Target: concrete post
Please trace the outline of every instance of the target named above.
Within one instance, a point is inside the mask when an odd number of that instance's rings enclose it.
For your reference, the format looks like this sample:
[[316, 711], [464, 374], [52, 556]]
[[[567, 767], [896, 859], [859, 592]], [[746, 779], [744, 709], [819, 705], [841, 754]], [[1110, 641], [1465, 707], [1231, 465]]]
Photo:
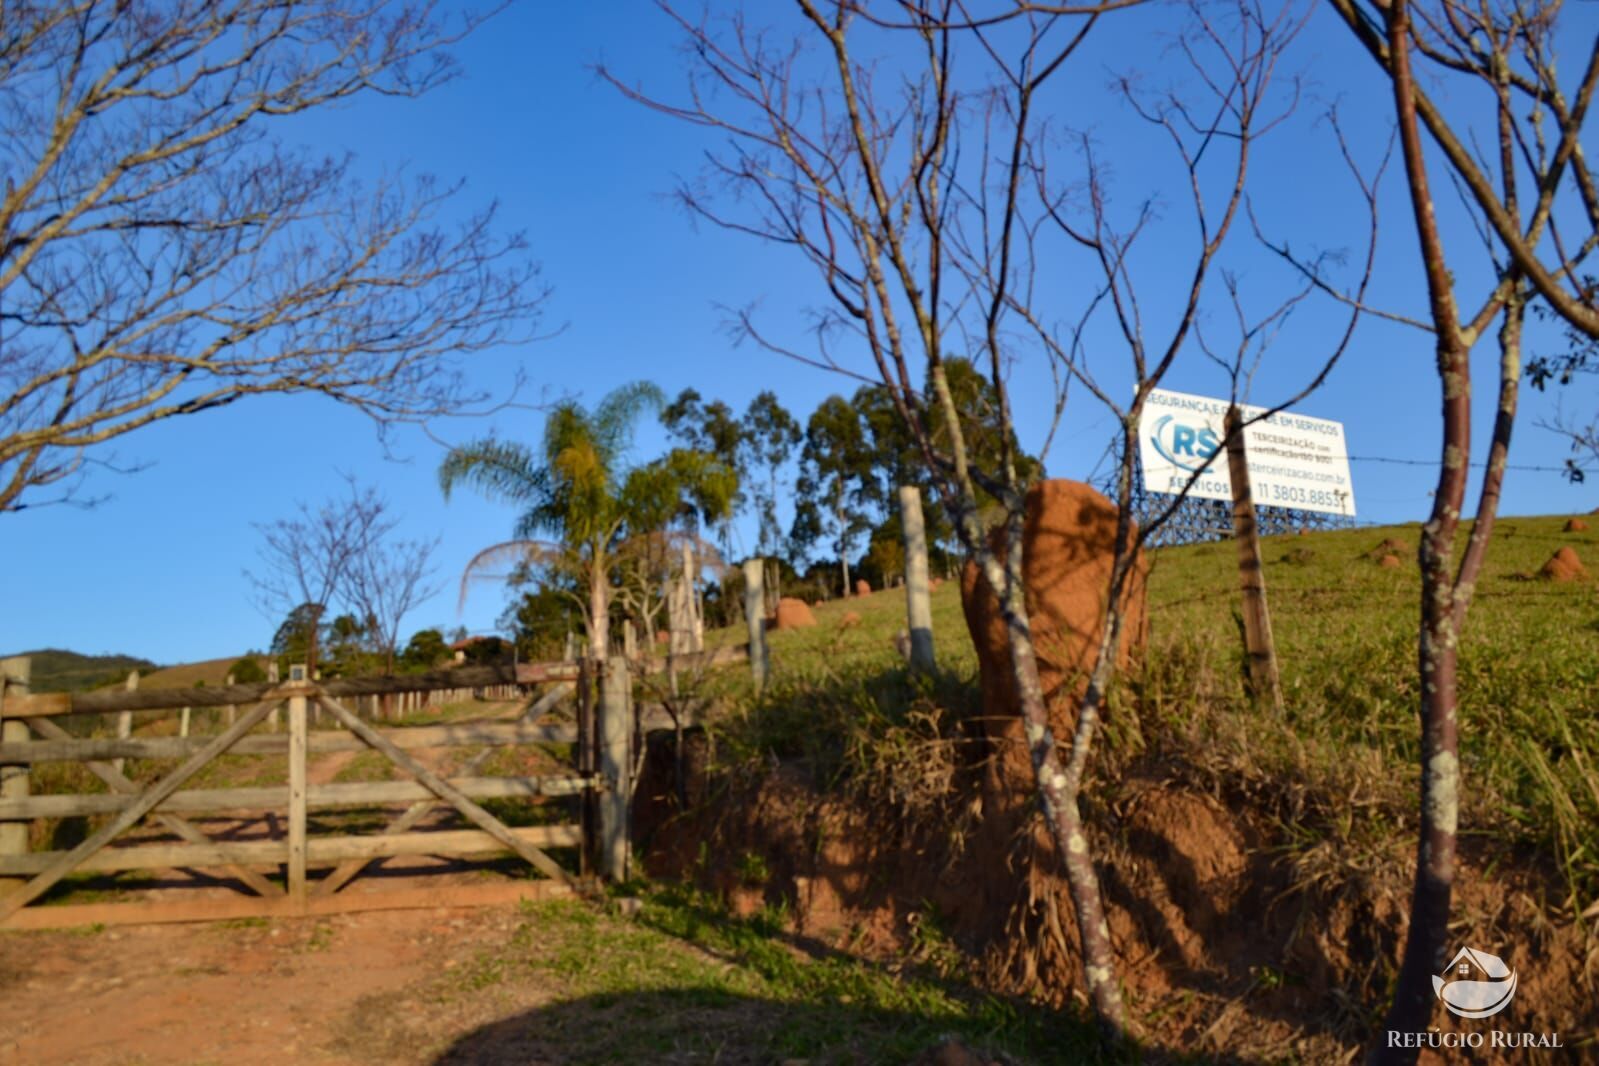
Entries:
[[910, 634], [910, 663], [914, 670], [933, 671], [935, 660], [930, 601], [929, 573], [925, 529], [920, 490], [914, 486], [900, 486], [899, 497], [905, 553], [908, 630]]
[[[30, 690], [31, 678], [31, 659], [26, 656], [0, 660], [0, 682], [4, 698], [27, 696]], [[23, 799], [30, 795], [30, 768], [26, 765], [0, 766], [0, 799]], [[0, 856], [25, 855], [29, 848], [29, 823], [25, 821], [0, 823]], [[30, 732], [24, 719], [0, 718], [0, 743], [19, 743], [31, 740]], [[3, 715], [3, 698], [0, 698], [0, 715]]]
[[627, 880], [630, 857], [629, 827], [632, 795], [630, 747], [633, 731], [633, 711], [631, 679], [626, 658], [615, 656], [606, 661], [598, 710], [599, 772], [608, 787], [600, 798], [600, 824], [599, 873], [616, 883]]
[[756, 691], [760, 692], [764, 687], [768, 677], [769, 660], [766, 639], [766, 613], [764, 599], [764, 561], [760, 559], [751, 559], [742, 564], [745, 587], [744, 605], [748, 630], [750, 665]]
[[704, 652], [704, 632], [700, 585], [698, 578], [696, 557], [692, 546], [686, 542], [682, 545], [685, 588], [685, 596], [689, 618], [689, 650], [694, 653]]

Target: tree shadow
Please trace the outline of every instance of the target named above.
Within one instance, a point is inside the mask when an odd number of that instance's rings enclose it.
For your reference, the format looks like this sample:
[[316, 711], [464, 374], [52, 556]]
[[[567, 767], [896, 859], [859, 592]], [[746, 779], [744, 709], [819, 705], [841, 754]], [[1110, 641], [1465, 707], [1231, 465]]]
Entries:
[[[988, 1066], [992, 1064], [1082, 1064], [1133, 1062], [1246, 1062], [1240, 1059], [1204, 1059], [1147, 1049], [1116, 1057], [1097, 1051], [1092, 1030], [1078, 1019], [1061, 1016], [1055, 1031], [988, 1031], [932, 1010], [892, 1009], [849, 1003], [758, 997], [715, 988], [687, 987], [592, 995], [545, 1005], [490, 1022], [462, 1036], [432, 1060], [433, 1066], [540, 1066], [544, 1064], [675, 1063], [713, 1063], [737, 1066], [799, 1062], [810, 1064], [925, 1064], [929, 1066]], [[954, 1039], [959, 1049], [945, 1046]]]
[[[1018, 998], [985, 993], [958, 979], [874, 962], [785, 928], [778, 912], [763, 911], [751, 918], [738, 918], [690, 892], [667, 890], [667, 906], [646, 907], [632, 920], [686, 945], [714, 962], [709, 972], [684, 970], [646, 954], [628, 958], [623, 967], [601, 981], [607, 991], [557, 1000], [490, 1021], [460, 1036], [432, 1060], [433, 1066], [478, 1066], [629, 1062], [749, 1064], [762, 1063], [918, 1064], [922, 1066], [972, 1066], [1038, 1064], [1226, 1063], [1249, 1066], [1257, 1060], [1153, 1044], [1108, 1051], [1093, 1020], [1082, 1010], [1050, 1008]], [[598, 947], [591, 963], [599, 975], [617, 964]]]

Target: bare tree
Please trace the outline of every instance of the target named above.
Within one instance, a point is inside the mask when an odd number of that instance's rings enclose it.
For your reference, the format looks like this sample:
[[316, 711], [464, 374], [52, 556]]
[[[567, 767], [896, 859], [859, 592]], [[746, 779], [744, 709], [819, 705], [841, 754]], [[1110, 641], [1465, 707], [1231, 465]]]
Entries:
[[[1442, 446], [1433, 505], [1419, 548], [1422, 589], [1418, 653], [1421, 739], [1420, 833], [1409, 929], [1386, 1030], [1413, 1031], [1426, 1028], [1434, 1006], [1432, 980], [1447, 960], [1462, 778], [1458, 750], [1458, 643], [1495, 522], [1517, 408], [1526, 310], [1538, 298], [1582, 335], [1599, 337], [1599, 311], [1593, 279], [1581, 273], [1599, 242], [1599, 195], [1579, 140], [1599, 74], [1599, 35], [1590, 45], [1576, 84], [1562, 88], [1557, 62], [1560, 2], [1509, 5], [1333, 0], [1333, 7], [1391, 84], [1392, 102], [1429, 304], [1422, 326], [1433, 334], [1441, 399]], [[1486, 468], [1465, 549], [1456, 561], [1455, 539], [1462, 520], [1473, 431], [1470, 353], [1496, 322], [1500, 360], [1498, 389]], [[1439, 226], [1434, 190], [1438, 172], [1448, 177], [1476, 228], [1481, 257], [1473, 260]], [[1461, 80], [1491, 101], [1477, 124], [1437, 106], [1432, 95]], [[1393, 1047], [1378, 1034], [1373, 1057], [1380, 1062], [1415, 1062], [1417, 1050]], [[1486, 276], [1478, 296], [1462, 296], [1478, 275]]]
[[364, 626], [368, 637], [382, 656], [385, 674], [393, 674], [399, 644], [402, 621], [411, 611], [440, 591], [441, 586], [430, 579], [437, 572], [431, 561], [441, 540], [389, 540], [394, 524], [381, 523], [366, 527], [366, 541], [357, 546], [347, 571], [345, 597]]
[[[1431, 2], [1416, 4], [1361, 0], [1331, 0], [1333, 8], [1392, 85], [1399, 126], [1415, 125], [1419, 154], [1424, 134], [1443, 160], [1445, 170], [1492, 244], [1494, 257], [1517, 269], [1526, 286], [1586, 337], [1599, 338], [1599, 291], [1589, 263], [1599, 244], [1599, 187], [1580, 141], [1599, 78], [1599, 34], [1578, 50], [1582, 65], [1577, 76], [1563, 83], [1558, 62], [1562, 0], [1536, 0], [1522, 4]], [[1490, 104], [1471, 122], [1471, 112], [1436, 102], [1481, 88]], [[1519, 171], [1523, 184], [1505, 180]]]
[[[1010, 653], [1011, 679], [1040, 802], [1073, 902], [1089, 999], [1108, 1036], [1129, 1032], [1093, 856], [1079, 802], [1101, 706], [1119, 655], [1123, 603], [1143, 538], [1122, 508], [1100, 642], [1065, 754], [1050, 726], [1023, 582], [1022, 538], [1027, 484], [1019, 471], [1007, 378], [1011, 362], [1029, 353], [1045, 358], [1054, 374], [1053, 418], [1059, 424], [1069, 381], [1079, 381], [1114, 410], [1125, 446], [1133, 442], [1144, 402], [1191, 340], [1207, 279], [1241, 209], [1252, 143], [1292, 109], [1293, 99], [1271, 103], [1270, 90], [1281, 51], [1302, 23], [1302, 9], [1269, 14], [1258, 4], [1241, 3], [1214, 17], [1195, 7], [1182, 49], [1193, 65], [1200, 101], [1130, 99], [1175, 145], [1199, 227], [1189, 279], [1168, 306], [1173, 325], [1155, 337], [1132, 286], [1129, 251], [1156, 215], [1147, 203], [1122, 230], [1113, 225], [1106, 179], [1089, 139], [1061, 137], [1041, 103], [1041, 91], [1072, 58], [1104, 12], [1124, 4], [1042, 10], [1046, 5], [981, 5], [949, 0], [880, 4], [797, 0], [799, 31], [778, 42], [734, 15], [720, 23], [671, 14], [687, 38], [691, 64], [687, 102], [672, 104], [609, 77], [632, 99], [718, 134], [707, 178], [680, 193], [689, 211], [725, 227], [791, 248], [814, 266], [832, 303], [819, 313], [817, 355], [785, 348], [763, 334], [748, 312], [737, 317], [743, 335], [802, 362], [883, 385], [914, 441], [965, 548], [998, 598]], [[944, 365], [946, 349], [963, 342], [993, 388], [1000, 453], [992, 463], [974, 463]], [[1094, 292], [1077, 321], [1060, 323], [1045, 309], [1058, 300], [1037, 269], [1049, 241], [1088, 259]], [[1132, 368], [1133, 400], [1119, 405], [1085, 360], [1085, 323], [1102, 311], [1115, 317]], [[992, 539], [978, 512], [985, 498], [998, 501], [1006, 517]], [[1285, 312], [1239, 317], [1258, 342]], [[1316, 386], [1347, 343], [1358, 311], [1307, 388]], [[1129, 495], [1136, 449], [1122, 447], [1121, 499]], [[896, 35], [881, 55], [869, 54], [872, 30]], [[849, 363], [845, 346], [870, 357], [866, 373]], [[1082, 164], [1051, 162], [1077, 152]]]
[[255, 589], [261, 610], [270, 618], [279, 619], [291, 614], [299, 616], [307, 628], [306, 666], [314, 674], [318, 663], [320, 630], [329, 607], [347, 596], [352, 573], [362, 565], [363, 555], [395, 527], [383, 500], [371, 489], [361, 489], [351, 479], [348, 498], [328, 500], [315, 510], [301, 502], [294, 516], [255, 526], [264, 540], [258, 552], [262, 566], [258, 573], [245, 572]]
[[524, 335], [544, 296], [518, 237], [496, 237], [493, 207], [449, 223], [455, 189], [395, 175], [365, 184], [352, 177], [348, 160], [291, 150], [272, 136], [276, 121], [366, 95], [416, 96], [451, 78], [455, 68], [443, 50], [480, 23], [479, 16], [446, 16], [437, 1], [339, 0], [129, 3], [124, 0], [84, 0], [78, 3], [7, 3], [0, 41], [0, 275], [0, 512], [73, 498], [86, 462], [109, 462], [102, 446], [144, 426], [265, 393], [316, 393], [353, 407], [385, 426], [470, 409], [486, 399], [467, 388], [453, 357]]

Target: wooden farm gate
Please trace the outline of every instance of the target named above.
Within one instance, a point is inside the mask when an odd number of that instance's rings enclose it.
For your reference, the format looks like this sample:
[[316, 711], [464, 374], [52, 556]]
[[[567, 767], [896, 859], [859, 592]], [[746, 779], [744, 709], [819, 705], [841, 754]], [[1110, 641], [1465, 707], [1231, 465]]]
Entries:
[[[118, 922], [322, 914], [353, 910], [465, 903], [570, 892], [588, 884], [589, 853], [605, 787], [597, 745], [591, 670], [575, 664], [466, 667], [417, 677], [308, 681], [296, 667], [287, 683], [191, 689], [29, 695], [25, 660], [8, 660], [0, 682], [0, 928], [35, 928]], [[215, 872], [239, 889], [240, 896], [224, 899], [31, 907], [69, 875], [152, 869]], [[505, 885], [395, 891], [340, 892], [373, 861], [414, 854], [473, 860], [508, 853], [523, 859], [542, 879]], [[494, 688], [526, 699], [515, 719], [394, 726], [366, 720], [354, 709], [362, 697]], [[404, 774], [400, 781], [307, 783], [308, 755], [373, 751]], [[160, 735], [159, 727], [108, 737], [95, 721], [108, 713], [171, 717], [178, 708], [213, 708], [214, 734]], [[201, 788], [197, 779], [224, 756], [279, 756], [287, 761], [286, 784]], [[494, 753], [522, 745], [571, 745], [572, 757], [562, 772], [527, 776], [483, 776]], [[581, 818], [513, 828], [485, 807], [485, 802], [578, 796]], [[286, 826], [281, 839], [219, 840], [193, 816], [228, 811], [270, 812]], [[105, 818], [75, 846], [59, 850], [28, 851], [31, 819]], [[109, 791], [35, 795], [38, 766], [61, 762], [82, 764]], [[316, 832], [312, 813], [393, 808], [408, 805], [375, 832]], [[110, 846], [146, 819], [177, 840]], [[421, 831], [419, 827], [437, 809], [454, 810], [471, 828]], [[429, 768], [417, 755], [424, 749], [456, 749], [448, 776]], [[577, 689], [575, 721], [550, 722], [546, 713]], [[159, 760], [158, 769], [135, 780], [126, 760]], [[556, 863], [550, 849], [577, 849], [579, 860]]]

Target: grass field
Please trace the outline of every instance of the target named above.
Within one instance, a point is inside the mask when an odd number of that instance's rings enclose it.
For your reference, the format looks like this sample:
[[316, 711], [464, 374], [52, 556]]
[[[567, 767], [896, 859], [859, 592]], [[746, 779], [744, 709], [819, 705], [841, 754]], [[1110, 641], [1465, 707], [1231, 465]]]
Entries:
[[[1235, 547], [1230, 541], [1153, 552], [1149, 592], [1150, 644], [1141, 664], [1119, 680], [1096, 769], [1102, 780], [1135, 759], [1163, 761], [1224, 791], [1273, 794], [1311, 877], [1356, 868], [1373, 849], [1415, 831], [1419, 738], [1416, 641], [1419, 600], [1415, 525], [1267, 538], [1262, 551], [1287, 708], [1282, 720], [1254, 706], [1244, 692]], [[1587, 905], [1599, 891], [1599, 600], [1593, 580], [1557, 584], [1533, 576], [1558, 548], [1570, 545], [1588, 565], [1599, 564], [1599, 532], [1563, 532], [1564, 516], [1501, 519], [1461, 639], [1462, 832], [1467, 838], [1530, 847], [1558, 862], [1575, 901]], [[742, 674], [727, 679], [721, 705], [732, 709], [715, 724], [734, 754], [807, 757], [818, 767], [819, 783], [905, 772], [919, 745], [946, 731], [950, 708], [975, 706], [975, 657], [961, 615], [958, 584], [949, 580], [933, 593], [935, 637], [943, 679], [912, 687], [892, 646], [893, 634], [904, 625], [904, 598], [898, 589], [817, 606], [818, 627], [771, 633], [775, 680], [764, 700], [750, 701]], [[1372, 549], [1387, 539], [1402, 542], [1400, 568], [1381, 568]]]

